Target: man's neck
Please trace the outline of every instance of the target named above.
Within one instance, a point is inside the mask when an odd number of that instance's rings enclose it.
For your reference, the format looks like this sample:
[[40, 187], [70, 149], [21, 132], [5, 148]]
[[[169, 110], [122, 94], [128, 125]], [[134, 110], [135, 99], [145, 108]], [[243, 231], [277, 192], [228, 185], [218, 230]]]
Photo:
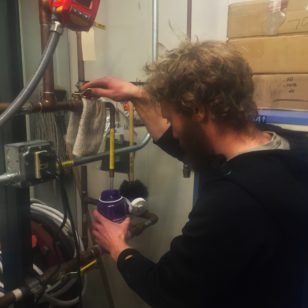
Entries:
[[227, 129], [223, 131], [217, 131], [212, 137], [212, 142], [214, 149], [217, 154], [222, 154], [229, 160], [241, 153], [246, 152], [256, 147], [261, 146], [266, 144], [271, 141], [271, 136], [269, 133], [258, 130], [256, 127], [252, 126], [242, 131], [237, 131], [233, 129]]

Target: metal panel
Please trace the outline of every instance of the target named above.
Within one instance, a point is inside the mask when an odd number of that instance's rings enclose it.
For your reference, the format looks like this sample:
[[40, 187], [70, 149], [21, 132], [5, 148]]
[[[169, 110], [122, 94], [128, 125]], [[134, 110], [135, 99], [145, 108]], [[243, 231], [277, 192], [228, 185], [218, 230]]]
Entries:
[[[29, 204], [29, 189], [19, 189], [0, 186], [0, 227], [1, 247], [3, 254], [4, 276], [5, 289], [10, 290], [23, 284], [25, 275], [30, 272], [32, 267], [31, 234]], [[0, 36], [2, 41], [0, 47], [0, 56], [1, 60], [0, 79], [1, 85], [0, 102], [11, 101], [16, 96], [22, 87], [22, 79], [21, 58], [19, 32], [18, 5], [18, 0], [5, 0], [0, 2]], [[21, 141], [26, 139], [25, 128], [25, 121], [23, 117], [16, 117], [3, 126], [0, 131], [0, 171], [1, 175], [5, 171], [4, 158], [4, 144], [8, 143]], [[31, 300], [26, 300], [16, 304], [15, 307], [31, 307]]]

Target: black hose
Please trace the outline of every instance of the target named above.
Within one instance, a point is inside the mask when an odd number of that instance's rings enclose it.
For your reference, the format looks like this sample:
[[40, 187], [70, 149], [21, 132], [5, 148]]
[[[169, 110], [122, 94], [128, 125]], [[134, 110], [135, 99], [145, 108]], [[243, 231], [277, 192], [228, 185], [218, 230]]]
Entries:
[[37, 69], [32, 78], [10, 105], [0, 116], [0, 127], [11, 118], [22, 105], [26, 103], [39, 83], [49, 63], [52, 58], [58, 43], [59, 39], [61, 35], [61, 31], [55, 31], [51, 33], [47, 45], [42, 55], [41, 61]]
[[82, 280], [80, 268], [81, 266], [80, 245], [77, 236], [77, 229], [76, 229], [72, 213], [70, 207], [67, 193], [65, 188], [64, 181], [64, 171], [60, 162], [59, 161], [60, 171], [59, 182], [60, 186], [62, 202], [69, 219], [70, 219], [72, 232], [73, 239], [75, 244], [76, 252], [76, 256], [78, 268], [77, 272], [79, 285], [78, 292], [79, 290], [79, 307], [81, 308], [83, 307], [82, 294], [83, 285]]

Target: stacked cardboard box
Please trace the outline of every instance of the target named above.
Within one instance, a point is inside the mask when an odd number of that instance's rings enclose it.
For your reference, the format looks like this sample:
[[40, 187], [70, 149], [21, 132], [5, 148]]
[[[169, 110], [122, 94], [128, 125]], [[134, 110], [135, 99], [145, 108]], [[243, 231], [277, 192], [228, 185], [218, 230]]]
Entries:
[[229, 5], [229, 10], [228, 31], [229, 43], [233, 44], [241, 53], [250, 65], [254, 73], [255, 91], [255, 98], [257, 105], [261, 108], [269, 108], [303, 110], [308, 110], [308, 0], [253, 0]]

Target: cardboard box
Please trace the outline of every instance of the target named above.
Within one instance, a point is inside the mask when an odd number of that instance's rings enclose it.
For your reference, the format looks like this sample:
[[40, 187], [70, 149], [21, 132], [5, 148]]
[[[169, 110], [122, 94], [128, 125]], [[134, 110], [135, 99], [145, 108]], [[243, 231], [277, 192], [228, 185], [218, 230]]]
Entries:
[[291, 35], [287, 36], [263, 37], [236, 39], [229, 40], [229, 43], [235, 46], [250, 65], [254, 73], [262, 74], [285, 73], [308, 73], [308, 35]]
[[259, 108], [282, 109], [308, 111], [308, 74], [292, 74], [282, 75], [276, 74], [278, 75], [257, 75], [253, 76], [254, 84], [255, 86], [254, 99], [258, 107]]
[[234, 3], [229, 6], [228, 17], [228, 38], [234, 38], [283, 34], [299, 33], [308, 32], [308, 0], [256, 0], [254, 1], [247, 1], [240, 3]]

